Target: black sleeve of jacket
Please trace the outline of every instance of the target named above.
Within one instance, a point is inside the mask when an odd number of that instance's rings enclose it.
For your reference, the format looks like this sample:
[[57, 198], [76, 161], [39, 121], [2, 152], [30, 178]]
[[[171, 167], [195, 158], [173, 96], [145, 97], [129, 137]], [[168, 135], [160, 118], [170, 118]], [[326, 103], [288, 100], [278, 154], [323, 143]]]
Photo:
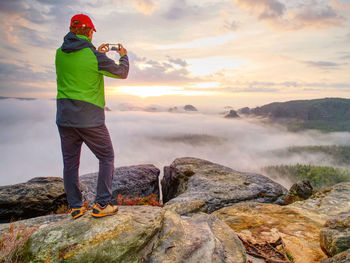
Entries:
[[127, 78], [129, 70], [129, 62], [127, 54], [119, 58], [119, 64], [116, 64], [115, 61], [107, 57], [105, 53], [100, 52], [96, 50], [92, 50], [97, 58], [98, 64], [98, 70], [103, 72], [101, 72], [101, 73], [107, 76], [125, 79]]

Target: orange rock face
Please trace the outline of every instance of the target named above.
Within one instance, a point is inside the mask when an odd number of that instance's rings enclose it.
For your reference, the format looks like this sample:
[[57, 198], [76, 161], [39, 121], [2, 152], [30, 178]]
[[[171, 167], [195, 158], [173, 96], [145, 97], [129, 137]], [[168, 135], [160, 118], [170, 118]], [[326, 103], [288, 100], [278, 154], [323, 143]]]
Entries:
[[238, 234], [244, 239], [252, 241], [254, 243], [264, 243], [265, 241], [274, 242], [281, 236], [286, 245], [286, 249], [293, 258], [295, 263], [315, 263], [326, 257], [320, 247], [319, 235], [322, 225], [315, 221], [311, 220], [292, 208], [285, 206], [252, 202], [238, 204], [215, 211], [213, 214], [225, 222]]

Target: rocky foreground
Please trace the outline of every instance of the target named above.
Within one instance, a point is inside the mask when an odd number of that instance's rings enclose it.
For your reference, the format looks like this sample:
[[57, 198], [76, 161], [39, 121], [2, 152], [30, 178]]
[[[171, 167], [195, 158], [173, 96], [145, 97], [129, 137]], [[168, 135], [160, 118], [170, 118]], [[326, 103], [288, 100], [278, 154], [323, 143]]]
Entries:
[[[161, 183], [165, 203], [164, 207], [152, 206], [121, 206], [118, 215], [98, 219], [92, 218], [89, 213], [74, 221], [69, 214], [49, 214], [55, 212], [66, 203], [62, 181], [58, 178], [35, 178], [26, 183], [0, 187], [0, 215], [2, 220], [25, 218], [32, 218], [0, 225], [0, 259], [5, 262], [12, 260], [19, 262], [186, 262], [230, 262], [234, 263], [247, 262], [257, 263], [264, 262], [264, 254], [251, 253], [245, 247], [242, 240], [255, 244], [273, 243], [281, 237], [288, 257], [284, 260], [276, 259], [268, 262], [293, 262], [297, 263], [320, 262], [324, 263], [337, 262], [350, 262], [350, 183], [342, 183], [312, 194], [308, 199], [298, 197], [296, 202], [291, 202], [290, 196], [296, 194], [295, 186], [290, 193], [281, 185], [262, 175], [239, 172], [227, 167], [197, 158], [186, 157], [178, 158], [169, 166], [164, 167], [164, 177]], [[127, 167], [116, 168], [113, 189], [115, 198], [119, 195], [144, 196], [152, 194], [159, 194], [158, 183], [159, 169], [152, 165], [146, 164]], [[81, 190], [87, 201], [92, 204], [97, 174], [81, 175]]]

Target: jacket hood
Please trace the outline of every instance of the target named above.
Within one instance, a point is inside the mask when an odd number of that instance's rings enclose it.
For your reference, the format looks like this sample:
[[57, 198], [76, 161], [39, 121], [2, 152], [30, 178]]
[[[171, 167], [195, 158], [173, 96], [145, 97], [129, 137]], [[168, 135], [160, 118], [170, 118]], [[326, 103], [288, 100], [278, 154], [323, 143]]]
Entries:
[[61, 47], [62, 51], [66, 53], [70, 53], [73, 52], [78, 51], [84, 48], [90, 47], [94, 49], [96, 48], [86, 39], [82, 38], [81, 38], [75, 35], [74, 33], [70, 32], [64, 37], [64, 41]]

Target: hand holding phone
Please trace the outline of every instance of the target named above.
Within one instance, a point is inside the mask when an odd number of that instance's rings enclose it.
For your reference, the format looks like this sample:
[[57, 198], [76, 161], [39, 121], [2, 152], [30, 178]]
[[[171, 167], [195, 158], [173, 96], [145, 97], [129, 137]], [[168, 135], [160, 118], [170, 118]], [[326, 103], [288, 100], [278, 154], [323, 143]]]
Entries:
[[109, 50], [115, 51], [119, 52], [117, 51], [120, 51], [120, 44], [108, 44]]
[[127, 55], [127, 51], [123, 46], [122, 44], [119, 44], [119, 50], [116, 52], [118, 52], [120, 56]]
[[110, 44], [106, 43], [108, 44], [103, 44], [98, 47], [98, 51], [104, 53], [106, 53], [110, 51], [114, 51], [118, 52], [120, 56], [127, 55], [127, 51], [120, 43], [116, 44]]
[[98, 48], [98, 51], [104, 53], [108, 52], [109, 51], [109, 47], [107, 46], [110, 44], [106, 44], [105, 43], [101, 44]]

